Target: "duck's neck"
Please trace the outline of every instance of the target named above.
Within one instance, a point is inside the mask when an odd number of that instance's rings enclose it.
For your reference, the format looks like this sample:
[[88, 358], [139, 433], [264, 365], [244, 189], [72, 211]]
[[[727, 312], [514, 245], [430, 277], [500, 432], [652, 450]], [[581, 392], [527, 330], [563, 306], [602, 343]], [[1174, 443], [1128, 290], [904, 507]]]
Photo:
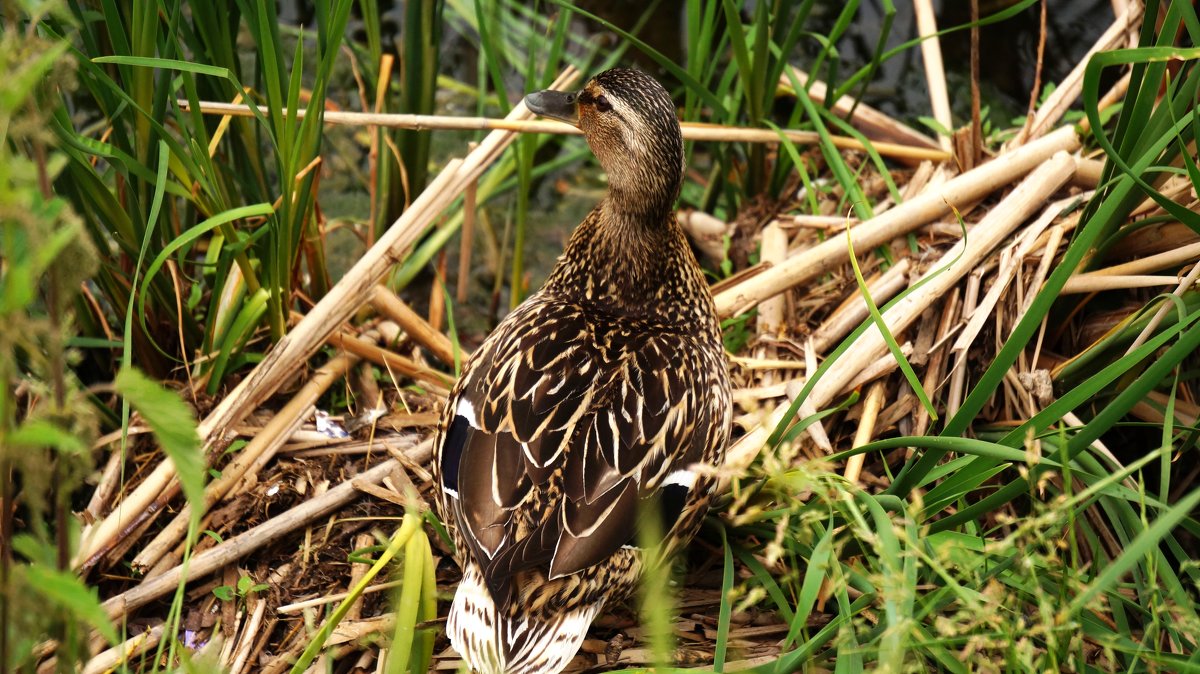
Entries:
[[693, 303], [696, 291], [704, 289], [704, 281], [682, 231], [671, 208], [646, 211], [623, 208], [628, 202], [610, 193], [577, 228], [545, 286], [546, 291], [574, 300], [610, 306], [616, 311], [635, 314], [670, 314], [669, 308], [674, 305]]

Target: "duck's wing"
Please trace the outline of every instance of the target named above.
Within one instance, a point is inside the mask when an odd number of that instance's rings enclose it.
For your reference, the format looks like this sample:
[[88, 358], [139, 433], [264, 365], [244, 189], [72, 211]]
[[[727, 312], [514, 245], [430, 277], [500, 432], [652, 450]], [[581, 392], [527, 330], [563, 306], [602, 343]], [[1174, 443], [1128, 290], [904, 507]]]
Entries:
[[624, 545], [635, 542], [639, 512], [651, 500], [662, 512], [660, 532], [665, 535], [685, 509], [712, 481], [694, 467], [723, 448], [730, 422], [724, 361], [686, 337], [626, 326], [599, 325], [572, 306], [550, 305], [505, 324], [476, 355], [450, 401], [452, 411], [439, 442], [439, 473], [446, 511], [450, 512], [493, 592], [503, 592], [508, 578], [521, 569], [543, 568], [551, 579], [573, 573], [603, 561]]

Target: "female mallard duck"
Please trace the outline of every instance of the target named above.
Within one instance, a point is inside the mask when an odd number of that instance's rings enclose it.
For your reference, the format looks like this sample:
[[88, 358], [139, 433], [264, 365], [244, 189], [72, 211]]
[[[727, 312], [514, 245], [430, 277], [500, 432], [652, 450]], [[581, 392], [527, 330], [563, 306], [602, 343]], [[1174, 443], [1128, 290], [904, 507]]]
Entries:
[[[532, 112], [578, 125], [609, 177], [609, 193], [579, 225], [543, 288], [508, 315], [472, 356], [449, 399], [436, 440], [435, 468], [442, 519], [451, 525], [463, 574], [447, 622], [448, 637], [472, 670], [485, 673], [557, 673], [572, 660], [591, 623], [607, 602], [622, 599], [637, 587], [649, 530], [666, 536], [659, 548], [667, 555], [693, 537], [712, 499], [715, 479], [711, 468], [722, 461], [731, 423], [730, 385], [718, 319], [706, 282], [672, 210], [682, 183], [683, 142], [671, 99], [660, 83], [638, 71], [615, 69], [599, 74], [577, 93], [537, 92], [524, 99]], [[639, 534], [639, 511], [655, 510], [654, 525]]]

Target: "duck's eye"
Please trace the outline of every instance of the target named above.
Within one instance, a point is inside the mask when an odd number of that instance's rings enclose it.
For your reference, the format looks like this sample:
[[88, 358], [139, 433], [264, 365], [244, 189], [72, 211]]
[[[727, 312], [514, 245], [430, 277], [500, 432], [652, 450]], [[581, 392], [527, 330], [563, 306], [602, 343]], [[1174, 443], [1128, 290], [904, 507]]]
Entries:
[[594, 105], [597, 111], [602, 112], [607, 112], [612, 110], [612, 105], [603, 94], [594, 99]]

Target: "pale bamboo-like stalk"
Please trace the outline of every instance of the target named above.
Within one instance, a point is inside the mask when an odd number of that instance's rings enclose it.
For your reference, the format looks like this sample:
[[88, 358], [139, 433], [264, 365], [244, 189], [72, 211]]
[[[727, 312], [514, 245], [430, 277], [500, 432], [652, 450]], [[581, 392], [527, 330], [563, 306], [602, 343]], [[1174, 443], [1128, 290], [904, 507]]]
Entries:
[[[882, 408], [885, 389], [883, 382], [876, 382], [871, 385], [862, 404], [862, 409], [858, 427], [854, 438], [852, 447], [857, 448], [869, 443], [874, 436], [874, 430], [879, 413]], [[847, 481], [853, 484], [858, 482], [865, 459], [865, 454], [856, 454], [847, 460], [844, 471], [844, 475]]]
[[[968, 353], [962, 352], [955, 352], [951, 351], [950, 356], [954, 359], [949, 380], [945, 406], [945, 413], [948, 418], [956, 414], [963, 400], [966, 383]], [[967, 321], [977, 307], [982, 280], [982, 273], [972, 272], [968, 277], [965, 285], [961, 310], [961, 320]]]
[[[512, 115], [504, 119], [451, 116], [333, 111], [326, 111], [323, 117], [324, 122], [331, 125], [372, 126], [418, 130], [484, 130], [565, 135], [583, 135], [578, 128], [560, 121], [515, 119]], [[816, 132], [789, 129], [777, 130], [729, 126], [692, 122], [681, 122], [684, 140], [718, 142], [781, 143], [781, 135], [794, 143], [811, 145], [820, 142], [821, 136]], [[919, 160], [945, 161], [951, 157], [946, 150], [887, 142], [875, 142], [870, 145], [881, 156]], [[200, 103], [201, 112], [205, 114], [250, 117], [255, 114], [248, 105], [204, 101]], [[837, 148], [864, 151], [867, 146], [854, 137], [833, 135], [828, 137]], [[189, 105], [187, 101], [179, 100], [179, 105], [186, 109]], [[302, 118], [307, 111], [301, 108], [296, 114]]]
[[[839, 395], [845, 395], [873, 381], [891, 373], [897, 369], [899, 364], [896, 358], [889, 352], [878, 357], [872, 362], [866, 363], [858, 371], [854, 372], [852, 378], [842, 386], [841, 390], [833, 394], [830, 399]], [[909, 340], [899, 345], [900, 354], [906, 359], [912, 358], [913, 350], [913, 344]], [[814, 414], [818, 408], [814, 406], [813, 411], [808, 414]], [[827, 401], [821, 405], [829, 403]]]
[[376, 286], [371, 295], [370, 302], [379, 313], [395, 321], [410, 338], [427, 349], [441, 362], [451, 366], [455, 365], [453, 344], [443, 333], [433, 328], [426, 320], [413, 310], [390, 290], [383, 286]]
[[[1079, 138], [1071, 127], [1065, 127], [999, 157], [921, 194], [853, 228], [854, 245], [857, 250], [864, 250], [880, 245], [914, 230], [949, 212], [950, 204], [961, 205], [978, 200], [1036, 168], [1057, 152], [1075, 150], [1079, 145]], [[725, 318], [742, 313], [769, 297], [840, 266], [848, 260], [848, 250], [842, 237], [834, 237], [718, 293], [715, 298], [719, 314]]]
[[[302, 320], [272, 348], [255, 368], [199, 425], [200, 435], [207, 445], [271, 396], [369, 298], [374, 288], [443, 210], [452, 204], [470, 182], [478, 178], [514, 139], [512, 132], [496, 131], [486, 137], [482, 143], [463, 160], [452, 160], [401, 216]], [[106, 549], [121, 532], [154, 502], [157, 497], [175, 478], [174, 463], [164, 460], [138, 487], [125, 498], [118, 508], [97, 526], [88, 540], [82, 544], [74, 565], [92, 557], [96, 550]], [[562, 89], [578, 79], [578, 71], [570, 66], [551, 86]], [[532, 114], [519, 102], [506, 119], [513, 120], [528, 119]]]
[[[349, 590], [336, 593], [323, 595], [315, 598], [286, 605], [280, 606], [275, 610], [278, 615], [289, 615], [299, 613], [308, 608], [327, 605], [339, 602], [351, 595]], [[379, 583], [366, 587], [360, 594], [366, 595], [398, 587], [403, 584], [403, 580], [393, 580]], [[361, 573], [356, 577], [352, 577], [348, 585], [354, 588], [356, 580], [361, 580]], [[375, 539], [368, 537], [368, 543], [358, 543], [357, 548], [363, 548], [372, 543]], [[353, 608], [351, 613], [347, 615], [347, 620], [355, 620], [359, 616], [353, 616]], [[363, 566], [370, 568], [368, 564], [355, 564], [355, 566]]]
[[347, 331], [339, 331], [330, 336], [329, 343], [372, 362], [385, 367], [395, 373], [414, 379], [432, 391], [445, 396], [449, 391], [448, 387], [452, 384], [452, 376], [421, 366], [414, 361], [379, 346], [372, 341], [361, 339]]
[[162, 636], [164, 625], [160, 623], [129, 639], [92, 657], [81, 670], [81, 674], [106, 674], [114, 671], [121, 663], [130, 661], [136, 656], [157, 646]]
[[[781, 294], [767, 300], [760, 306], [756, 323], [757, 332], [761, 341], [754, 351], [759, 359], [774, 359], [776, 355], [774, 340], [780, 336], [784, 328], [787, 299], [786, 295]], [[762, 261], [771, 264], [778, 264], [786, 258], [788, 245], [788, 236], [776, 222], [771, 222], [762, 230], [760, 247]], [[775, 378], [775, 373], [768, 371], [760, 374], [760, 383], [769, 385]]]
[[691, 209], [687, 209], [677, 212], [677, 220], [691, 241], [709, 261], [718, 266], [723, 262], [726, 256], [725, 247], [725, 238], [731, 231], [731, 227], [725, 222], [708, 213]]
[[1099, 269], [1072, 277], [1067, 282], [1067, 286], [1077, 279], [1092, 277], [1138, 275], [1179, 266], [1196, 262], [1200, 256], [1200, 242], [1195, 242], [1181, 247], [1109, 267]]
[[[933, 398], [939, 386], [948, 354], [947, 349], [943, 347], [957, 319], [956, 313], [959, 297], [956, 289], [951, 289], [942, 306], [934, 343], [927, 351], [931, 354], [922, 384], [926, 392]], [[926, 433], [930, 419], [929, 410], [920, 404], [915, 411], [912, 436], [920, 436]], [[913, 452], [910, 447], [908, 453]]]
[[266, 596], [256, 600], [244, 627], [240, 634], [238, 641], [232, 645], [232, 661], [228, 667], [229, 674], [240, 674], [244, 669], [255, 643], [259, 637], [268, 602]]
[[1096, 275], [1088, 274], [1070, 278], [1062, 289], [1059, 295], [1080, 294], [1119, 290], [1173, 286], [1179, 284], [1179, 278], [1174, 276], [1156, 275]]
[[[946, 130], [954, 130], [939, 37], [932, 0], [913, 0], [918, 32], [921, 39], [921, 52], [927, 80], [933, 117]], [[939, 133], [938, 142], [942, 149], [948, 152], [952, 151], [952, 138]]]

